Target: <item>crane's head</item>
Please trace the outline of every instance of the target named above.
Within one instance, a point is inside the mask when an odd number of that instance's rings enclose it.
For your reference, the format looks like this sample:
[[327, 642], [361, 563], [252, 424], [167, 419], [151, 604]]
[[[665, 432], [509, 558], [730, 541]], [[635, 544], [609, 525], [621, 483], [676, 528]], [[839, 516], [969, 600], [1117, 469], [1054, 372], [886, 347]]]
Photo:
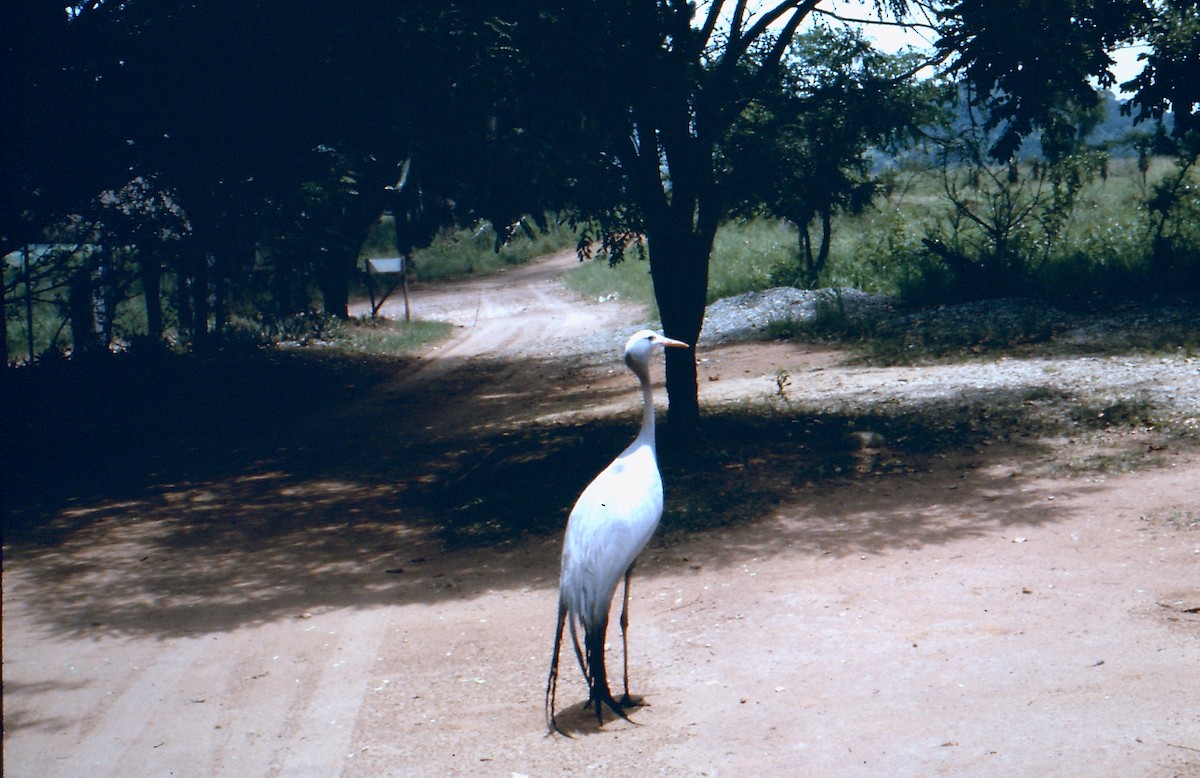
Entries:
[[657, 347], [689, 348], [688, 344], [678, 340], [672, 339], [651, 330], [643, 330], [632, 335], [625, 346], [624, 357], [626, 363], [640, 378], [648, 375], [649, 360]]

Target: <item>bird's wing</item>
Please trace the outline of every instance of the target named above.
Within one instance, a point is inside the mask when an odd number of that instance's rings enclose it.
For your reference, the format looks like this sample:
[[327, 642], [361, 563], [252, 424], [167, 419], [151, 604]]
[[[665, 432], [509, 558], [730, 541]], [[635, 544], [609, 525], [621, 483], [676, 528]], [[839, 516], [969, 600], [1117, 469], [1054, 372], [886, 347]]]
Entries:
[[606, 615], [617, 585], [651, 537], [661, 516], [663, 503], [661, 479], [651, 453], [648, 467], [644, 457], [621, 456], [601, 473], [582, 493], [571, 513], [564, 543], [561, 589], [570, 611], [584, 619], [585, 625], [599, 623]]

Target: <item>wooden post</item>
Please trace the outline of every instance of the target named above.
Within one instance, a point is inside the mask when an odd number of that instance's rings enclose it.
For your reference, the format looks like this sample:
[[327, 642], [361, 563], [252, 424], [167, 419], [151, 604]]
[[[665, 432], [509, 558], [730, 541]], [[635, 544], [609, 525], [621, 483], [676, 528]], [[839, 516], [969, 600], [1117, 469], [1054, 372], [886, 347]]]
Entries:
[[376, 303], [372, 293], [372, 316], [375, 316], [386, 300], [399, 284], [402, 288], [404, 297], [406, 322], [411, 320], [411, 313], [409, 301], [406, 268], [407, 262], [405, 256], [395, 258], [374, 258], [368, 260], [368, 279], [372, 268], [377, 273], [390, 275], [399, 274], [399, 280], [391, 282], [386, 290]]
[[26, 296], [26, 319], [28, 360], [31, 364], [35, 358], [34, 349], [33, 318], [32, 302], [33, 295], [29, 263], [30, 259], [30, 245], [26, 243], [23, 255], [23, 272]]
[[405, 316], [406, 322], [411, 321], [411, 316], [408, 291], [407, 276], [407, 271], [406, 268], [402, 270], [402, 286], [405, 309]]

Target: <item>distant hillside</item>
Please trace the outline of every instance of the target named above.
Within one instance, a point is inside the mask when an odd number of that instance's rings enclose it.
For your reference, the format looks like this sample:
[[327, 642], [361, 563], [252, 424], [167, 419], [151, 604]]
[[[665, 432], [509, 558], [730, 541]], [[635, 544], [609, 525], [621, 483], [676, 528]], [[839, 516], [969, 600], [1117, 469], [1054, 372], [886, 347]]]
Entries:
[[[1108, 146], [1115, 157], [1136, 156], [1135, 150], [1126, 142], [1131, 133], [1149, 133], [1153, 131], [1153, 123], [1147, 122], [1135, 125], [1132, 116], [1121, 115], [1120, 108], [1124, 101], [1111, 92], [1106, 90], [1101, 93], [1104, 99], [1105, 119], [1088, 135], [1087, 140], [1090, 144]], [[1173, 118], [1168, 114], [1164, 119], [1169, 129]]]
[[[1090, 145], [1107, 147], [1115, 158], [1135, 156], [1136, 152], [1127, 141], [1132, 134], [1153, 132], [1153, 124], [1146, 122], [1135, 125], [1132, 116], [1123, 115], [1120, 109], [1124, 101], [1119, 98], [1111, 91], [1103, 90], [1101, 94], [1104, 119], [1087, 135], [1086, 140]], [[1040, 135], [1036, 133], [1025, 142], [1020, 153], [1021, 157], [1035, 157], [1041, 154]], [[955, 118], [953, 126], [957, 129], [965, 129], [970, 123], [967, 113], [965, 99], [960, 99], [956, 109], [958, 114]], [[1168, 114], [1166, 121], [1169, 128], [1171, 119]]]

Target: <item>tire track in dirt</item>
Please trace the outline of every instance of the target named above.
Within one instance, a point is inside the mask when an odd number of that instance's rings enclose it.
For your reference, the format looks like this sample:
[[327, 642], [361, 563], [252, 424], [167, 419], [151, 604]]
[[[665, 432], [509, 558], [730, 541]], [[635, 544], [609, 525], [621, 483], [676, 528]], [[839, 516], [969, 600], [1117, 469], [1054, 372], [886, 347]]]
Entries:
[[[382, 392], [398, 404], [420, 397], [430, 404], [419, 416], [436, 416], [438, 428], [445, 432], [477, 424], [483, 413], [468, 403], [442, 402], [447, 386], [469, 386], [489, 404], [488, 414], [498, 417], [555, 400], [545, 389], [559, 370], [578, 367], [573, 340], [613, 330], [613, 354], [620, 347], [623, 330], [631, 330], [645, 315], [639, 306], [611, 301], [602, 304], [585, 300], [565, 286], [561, 276], [579, 261], [572, 249], [531, 264], [510, 269], [496, 275], [428, 285], [411, 290], [411, 304], [416, 317], [447, 321], [456, 328], [449, 340], [425, 347], [403, 373]], [[383, 317], [397, 318], [403, 315], [403, 303], [391, 301], [380, 310]]]

